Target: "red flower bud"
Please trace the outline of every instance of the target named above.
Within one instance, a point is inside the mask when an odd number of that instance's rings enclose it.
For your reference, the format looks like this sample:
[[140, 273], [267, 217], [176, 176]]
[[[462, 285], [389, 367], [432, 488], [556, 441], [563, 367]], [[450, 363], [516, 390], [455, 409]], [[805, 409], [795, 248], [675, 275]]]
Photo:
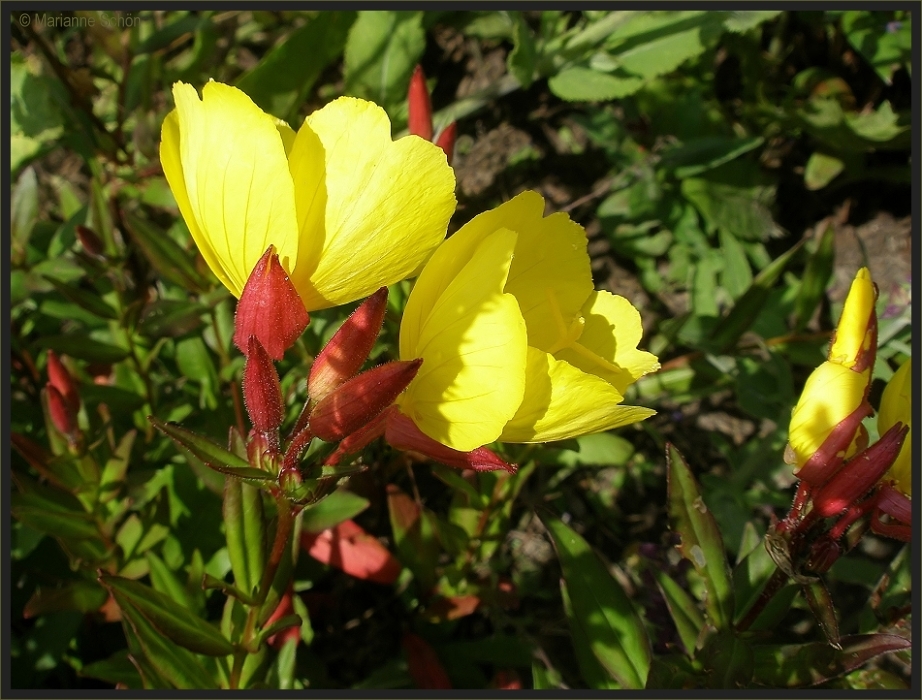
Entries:
[[385, 313], [388, 290], [382, 287], [358, 307], [343, 324], [317, 356], [312, 364], [308, 380], [308, 392], [311, 400], [316, 403], [322, 400], [335, 389], [356, 374], [366, 360], [381, 329]]
[[324, 460], [324, 464], [334, 466], [339, 464], [342, 459], [349, 455], [357, 452], [384, 434], [387, 417], [397, 409], [392, 404], [376, 417], [347, 436], [340, 442], [335, 451]]
[[418, 452], [443, 464], [461, 469], [471, 469], [477, 471], [493, 471], [501, 469], [513, 474], [517, 471], [517, 466], [506, 463], [485, 446], [468, 452], [462, 452], [445, 446], [422, 433], [412, 420], [398, 411], [388, 413], [385, 434], [385, 439], [392, 446], [401, 450]]
[[77, 225], [75, 228], [77, 237], [86, 252], [90, 255], [96, 257], [102, 257], [104, 254], [104, 246], [98, 235], [91, 229], [82, 225]]
[[826, 573], [842, 554], [842, 547], [833, 539], [826, 537], [822, 537], [811, 545], [805, 565], [806, 570], [815, 573]]
[[277, 372], [271, 359], [255, 335], [250, 335], [246, 353], [247, 357], [243, 377], [243, 395], [248, 414], [256, 430], [265, 433], [272, 433], [278, 430], [284, 416], [282, 394]]
[[[877, 496], [876, 507], [871, 519], [871, 528], [874, 532], [905, 542], [911, 541], [912, 529], [912, 506], [910, 498], [887, 482], [881, 485]], [[889, 522], [884, 522], [881, 518], [882, 514], [889, 517]]]
[[439, 146], [445, 152], [449, 164], [451, 164], [456, 136], [457, 124], [453, 121], [441, 131], [435, 141], [435, 145]]
[[74, 435], [76, 428], [76, 418], [74, 413], [61, 393], [53, 384], [47, 383], [46, 388], [49, 414], [54, 425], [61, 433], [69, 437]]
[[53, 350], [48, 350], [47, 367], [49, 383], [57, 389], [74, 415], [79, 411], [80, 405], [80, 399], [74, 379]]
[[873, 412], [866, 399], [851, 413], [833, 428], [820, 447], [804, 464], [800, 469], [795, 472], [795, 476], [815, 488], [819, 488], [832, 479], [841, 466], [846, 452], [863, 427], [860, 422]]
[[277, 255], [271, 245], [254, 267], [245, 285], [237, 306], [235, 322], [234, 344], [245, 354], [250, 336], [255, 335], [269, 356], [275, 360], [281, 360], [285, 352], [295, 341], [309, 324], [309, 316], [301, 299], [280, 263]]
[[[265, 623], [264, 627], [268, 628], [278, 621], [287, 616], [294, 614], [293, 595], [293, 589], [290, 585], [288, 589], [283, 595], [276, 609]], [[269, 645], [278, 650], [289, 641], [294, 641], [298, 644], [301, 638], [299, 626], [291, 626], [271, 636], [266, 640]]]
[[315, 435], [328, 442], [341, 440], [371, 421], [393, 402], [417, 374], [423, 360], [418, 359], [410, 361], [394, 361], [369, 370], [349, 380], [318, 403], [310, 418], [310, 429]]
[[890, 467], [898, 455], [909, 428], [898, 422], [875, 443], [845, 463], [839, 471], [814, 495], [813, 506], [819, 517], [832, 517], [842, 513], [870, 490], [877, 483]]
[[419, 136], [427, 141], [431, 141], [433, 133], [432, 116], [432, 110], [429, 92], [426, 86], [425, 77], [421, 66], [417, 65], [411, 78], [408, 91], [408, 127], [410, 134]]

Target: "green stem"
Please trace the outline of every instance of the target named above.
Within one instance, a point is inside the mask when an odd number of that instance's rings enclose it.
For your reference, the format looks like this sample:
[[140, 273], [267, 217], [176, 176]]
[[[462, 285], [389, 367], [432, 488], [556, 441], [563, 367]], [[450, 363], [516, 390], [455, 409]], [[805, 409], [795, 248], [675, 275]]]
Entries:
[[289, 544], [293, 529], [295, 514], [287, 500], [279, 495], [276, 499], [278, 514], [278, 519], [274, 541], [256, 596], [249, 610], [238, 650], [234, 656], [234, 662], [229, 683], [231, 689], [238, 688], [245, 660], [248, 653], [255, 653], [258, 649], [250, 649], [259, 632], [258, 625], [259, 613], [268, 596], [286, 548]]

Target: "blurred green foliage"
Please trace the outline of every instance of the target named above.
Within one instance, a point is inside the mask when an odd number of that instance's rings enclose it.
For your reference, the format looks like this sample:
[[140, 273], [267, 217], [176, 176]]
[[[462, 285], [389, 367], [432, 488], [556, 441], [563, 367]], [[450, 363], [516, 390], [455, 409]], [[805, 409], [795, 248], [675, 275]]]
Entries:
[[[150, 414], [224, 444], [229, 425], [246, 434], [238, 384], [244, 359], [232, 346], [234, 302], [197, 254], [158, 165], [159, 130], [177, 79], [199, 87], [211, 78], [239, 86], [264, 109], [297, 127], [304, 116], [341, 93], [375, 100], [389, 112], [396, 135], [406, 128], [406, 88], [418, 62], [430, 76], [438, 126], [458, 119], [462, 158], [486, 132], [506, 122], [529, 133], [532, 144], [503, 160], [492, 187], [460, 198], [455, 226], [522, 189], [537, 189], [584, 224], [609, 257], [645, 319], [647, 348], [661, 357], [663, 370], [636, 383], [625, 400], [658, 408], [659, 416], [634, 428], [559, 444], [504, 447], [519, 473], [466, 475], [371, 446], [363, 458], [371, 468], [301, 523], [313, 533], [351, 518], [386, 545], [403, 570], [391, 586], [352, 577], [301, 552], [291, 569], [300, 640], [250, 655], [240, 683], [252, 687], [407, 688], [437, 681], [418, 673], [421, 647], [430, 650], [452, 687], [908, 687], [911, 653], [894, 640], [903, 630], [911, 587], [908, 556], [885, 541], [850, 555], [829, 573], [845, 652], [828, 647], [807, 609], [790, 595], [755, 624], [756, 638], [735, 637], [730, 630], [772, 571], [760, 539], [774, 510], [787, 507], [793, 478], [782, 460], [790, 411], [809, 370], [821, 361], [839, 299], [831, 300], [842, 222], [831, 216], [845, 200], [907, 214], [912, 180], [910, 94], [913, 18], [908, 11], [203, 11], [31, 13], [32, 22], [13, 21], [10, 71], [11, 127], [10, 428], [14, 435], [10, 578], [12, 688], [209, 687], [228, 682], [226, 637], [241, 625], [241, 605], [222, 602], [232, 564], [221, 514], [224, 479], [152, 429]], [[48, 349], [61, 354], [80, 386], [83, 447], [75, 450], [52, 424], [42, 399]], [[352, 309], [321, 311], [279, 367], [290, 423], [304, 401], [310, 361]], [[885, 381], [911, 350], [908, 278], [881, 287], [880, 353], [874, 375]], [[399, 316], [410, 285], [395, 285], [374, 363], [394, 356]], [[271, 527], [273, 508], [268, 504], [252, 528]], [[569, 189], [561, 202], [549, 196], [562, 179]], [[887, 258], [875, 258], [871, 274], [887, 272]], [[98, 245], [87, 245], [80, 226], [95, 232]], [[264, 505], [247, 490], [252, 515]], [[472, 159], [457, 170], [485, 168]]]

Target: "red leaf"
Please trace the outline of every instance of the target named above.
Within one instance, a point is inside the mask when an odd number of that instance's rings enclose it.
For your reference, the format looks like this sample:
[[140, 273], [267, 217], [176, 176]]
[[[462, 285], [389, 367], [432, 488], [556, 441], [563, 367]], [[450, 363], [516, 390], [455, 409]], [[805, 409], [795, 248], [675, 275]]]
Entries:
[[408, 669], [416, 687], [420, 689], [451, 689], [452, 685], [434, 649], [422, 638], [410, 632], [406, 632], [403, 637], [402, 644], [407, 655]]
[[313, 557], [323, 563], [337, 568], [354, 577], [387, 585], [392, 584], [399, 576], [402, 567], [397, 559], [374, 537], [366, 532], [352, 520], [347, 520], [334, 527], [317, 534], [304, 532], [301, 537], [301, 546]]
[[426, 618], [434, 623], [456, 620], [474, 613], [481, 603], [480, 597], [473, 595], [462, 595], [458, 596], [437, 597], [426, 609]]

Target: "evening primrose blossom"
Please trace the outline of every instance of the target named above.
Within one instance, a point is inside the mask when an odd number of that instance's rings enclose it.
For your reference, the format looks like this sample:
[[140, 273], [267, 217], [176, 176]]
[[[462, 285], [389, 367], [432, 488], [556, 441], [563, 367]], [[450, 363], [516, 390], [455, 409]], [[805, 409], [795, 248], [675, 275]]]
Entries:
[[[872, 411], [866, 402], [877, 339], [874, 305], [876, 300], [876, 291], [868, 269], [861, 267], [851, 285], [827, 359], [808, 378], [800, 398], [792, 413], [789, 429], [789, 447], [788, 459], [798, 473], [815, 455], [820, 455], [824, 464], [833, 458], [846, 459], [854, 455], [866, 439], [866, 432], [859, 422]], [[834, 435], [833, 440], [842, 441], [842, 445], [834, 446], [830, 455], [820, 451], [834, 432], [847, 419], [848, 430], [838, 429], [842, 436]], [[803, 478], [810, 478], [811, 474], [799, 475]]]
[[424, 434], [453, 449], [466, 452], [496, 440], [528, 443], [558, 440], [601, 431], [645, 419], [656, 412], [647, 408], [621, 405], [626, 388], [643, 375], [660, 367], [655, 355], [636, 349], [642, 334], [639, 312], [624, 298], [593, 289], [585, 231], [562, 212], [543, 218], [544, 200], [538, 193], [526, 191], [495, 209], [475, 217], [437, 249], [416, 282], [408, 300], [400, 328], [400, 359], [423, 359], [419, 373], [397, 401], [400, 411], [412, 420]]
[[389, 119], [383, 109], [370, 102], [350, 97], [339, 98], [307, 117], [297, 133], [286, 124], [263, 112], [239, 89], [213, 81], [204, 86], [201, 99], [193, 86], [178, 81], [172, 88], [176, 109], [167, 115], [162, 128], [161, 163], [181, 213], [201, 253], [220, 281], [238, 298], [259, 257], [272, 245], [308, 311], [350, 302], [414, 274], [442, 239], [455, 206], [453, 173], [441, 148], [412, 135], [392, 142]]
[[[882, 435], [898, 422], [911, 426], [912, 410], [912, 395], [911, 384], [912, 374], [910, 358], [896, 371], [884, 390], [881, 400], [877, 423], [878, 431]], [[911, 442], [912, 434], [910, 428], [898, 456], [890, 468], [885, 478], [893, 480], [895, 487], [907, 496], [912, 496], [911, 461]]]

